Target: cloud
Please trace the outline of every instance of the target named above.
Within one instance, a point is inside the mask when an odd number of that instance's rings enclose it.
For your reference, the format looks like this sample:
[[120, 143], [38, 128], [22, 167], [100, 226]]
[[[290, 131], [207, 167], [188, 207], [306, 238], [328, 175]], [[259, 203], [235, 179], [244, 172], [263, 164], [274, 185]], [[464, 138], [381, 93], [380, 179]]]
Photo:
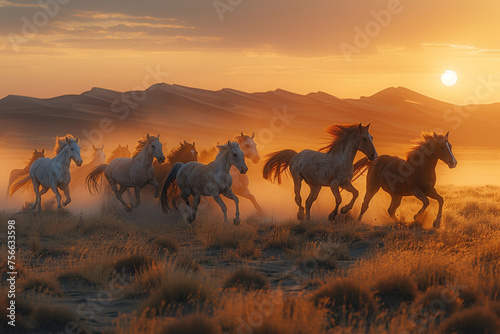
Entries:
[[[238, 2], [221, 1], [231, 6], [223, 14], [214, 7], [214, 1], [198, 0], [166, 1], [144, 0], [71, 0], [65, 5], [60, 5], [55, 16], [45, 26], [40, 27], [37, 38], [41, 44], [57, 39], [59, 43], [68, 43], [61, 47], [79, 47], [93, 45], [100, 48], [106, 48], [105, 39], [144, 39], [143, 43], [133, 44], [142, 47], [146, 43], [153, 43], [158, 47], [163, 46], [167, 50], [211, 48], [215, 50], [271, 50], [282, 55], [302, 57], [315, 57], [334, 56], [342, 53], [341, 44], [355, 45], [360, 31], [368, 37], [367, 45], [359, 49], [360, 54], [379, 53], [418, 49], [422, 46], [433, 47], [440, 45], [476, 45], [477, 53], [500, 49], [499, 41], [492, 32], [497, 30], [497, 14], [500, 9], [500, 2], [487, 0], [467, 1], [443, 0], [438, 2], [429, 0], [412, 1], [400, 0], [398, 6], [402, 10], [383, 19], [391, 5], [399, 0], [348, 0], [319, 0], [311, 3], [300, 0], [243, 0], [237, 5], [230, 5]], [[35, 14], [52, 7], [39, 5], [55, 0], [28, 1], [22, 0], [14, 2], [0, 0], [0, 34], [21, 33], [25, 19], [32, 22]], [[131, 45], [113, 43], [113, 49], [121, 45], [128, 49]], [[378, 30], [369, 32], [378, 24]]]

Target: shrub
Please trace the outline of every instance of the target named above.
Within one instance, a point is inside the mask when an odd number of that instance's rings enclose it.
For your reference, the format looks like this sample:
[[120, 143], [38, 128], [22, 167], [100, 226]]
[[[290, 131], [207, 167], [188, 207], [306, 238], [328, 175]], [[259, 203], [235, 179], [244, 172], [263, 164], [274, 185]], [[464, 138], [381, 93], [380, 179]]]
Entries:
[[458, 312], [452, 315], [450, 318], [443, 322], [439, 329], [439, 333], [444, 334], [491, 334], [498, 333], [498, 329], [500, 328], [500, 322], [495, 313], [483, 306], [484, 307], [476, 307]]
[[226, 279], [224, 286], [225, 289], [234, 288], [242, 289], [247, 290], [255, 290], [268, 289], [270, 285], [268, 280], [259, 272], [252, 270], [244, 268], [240, 268], [234, 272], [231, 276]]
[[404, 302], [412, 302], [415, 298], [418, 291], [416, 283], [409, 275], [398, 273], [392, 273], [378, 280], [374, 285], [375, 295], [380, 298], [381, 303], [389, 308], [394, 307], [399, 307], [400, 304]]

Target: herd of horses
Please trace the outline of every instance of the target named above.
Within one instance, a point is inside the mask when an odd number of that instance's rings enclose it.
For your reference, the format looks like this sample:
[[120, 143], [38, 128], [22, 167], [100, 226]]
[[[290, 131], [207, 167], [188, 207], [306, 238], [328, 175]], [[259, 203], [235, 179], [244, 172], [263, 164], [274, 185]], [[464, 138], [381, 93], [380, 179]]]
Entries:
[[[239, 196], [250, 199], [259, 215], [264, 215], [263, 210], [248, 188], [249, 184], [247, 159], [256, 164], [261, 160], [254, 139], [255, 134], [249, 135], [242, 133], [222, 145], [218, 145], [213, 150], [204, 150], [199, 157], [194, 143], [182, 142], [165, 157], [159, 137], [147, 135], [139, 139], [132, 154], [127, 146], [118, 146], [107, 160], [102, 147], [93, 147], [91, 161], [84, 165], [80, 153], [79, 140], [71, 135], [57, 137], [53, 158], [45, 157], [45, 151], [34, 151], [25, 169], [12, 170], [9, 180], [8, 192], [10, 196], [23, 187], [32, 183], [36, 198], [30, 209], [41, 211], [41, 196], [51, 189], [55, 193], [58, 209], [71, 203], [70, 182], [73, 178], [72, 189], [83, 184], [92, 195], [103, 191], [103, 177], [116, 197], [127, 211], [131, 211], [141, 204], [141, 190], [149, 184], [155, 188], [154, 197], [160, 199], [162, 209], [167, 212], [177, 209], [181, 199], [191, 210], [187, 217], [188, 222], [195, 220], [199, 204], [203, 196], [212, 197], [220, 207], [227, 223], [227, 208], [220, 195], [234, 201], [236, 208], [234, 223], [240, 223]], [[359, 194], [351, 182], [367, 171], [366, 192], [358, 219], [361, 220], [371, 200], [381, 187], [393, 198], [387, 213], [396, 221], [395, 211], [400, 205], [403, 196], [414, 196], [422, 202], [422, 207], [413, 219], [418, 219], [430, 203], [428, 198], [437, 200], [439, 207], [433, 226], [439, 228], [444, 200], [435, 189], [436, 177], [435, 169], [439, 159], [453, 169], [457, 164], [447, 134], [423, 133], [405, 159], [387, 155], [378, 156], [368, 125], [357, 124], [331, 125], [326, 131], [332, 138], [331, 143], [318, 151], [306, 150], [299, 152], [287, 149], [269, 154], [262, 171], [263, 178], [281, 184], [283, 172], [290, 174], [294, 184], [295, 201], [298, 207], [297, 219], [310, 219], [311, 206], [317, 198], [322, 187], [329, 187], [335, 198], [335, 207], [328, 217], [330, 221], [335, 220], [342, 200], [340, 191], [344, 190], [352, 194], [351, 201], [339, 210], [344, 215], [352, 209]], [[303, 207], [301, 195], [302, 180], [309, 186], [310, 192]], [[122, 195], [130, 188], [134, 189], [135, 199], [134, 203], [127, 203]], [[355, 156], [359, 150], [366, 156], [354, 163]], [[66, 195], [63, 203], [59, 189]], [[77, 167], [70, 167], [72, 160]]]

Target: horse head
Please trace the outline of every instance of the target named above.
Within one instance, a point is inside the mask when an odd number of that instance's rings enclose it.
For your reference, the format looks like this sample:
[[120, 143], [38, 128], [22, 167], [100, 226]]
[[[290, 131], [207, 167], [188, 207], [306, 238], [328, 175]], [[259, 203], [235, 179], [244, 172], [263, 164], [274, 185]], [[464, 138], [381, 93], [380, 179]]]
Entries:
[[242, 133], [241, 132], [241, 136], [239, 136], [239, 141], [240, 149], [243, 151], [245, 158], [251, 159], [253, 163], [256, 164], [260, 161], [260, 157], [258, 152], [256, 148], [257, 145], [254, 140], [255, 134], [254, 132], [251, 136], [246, 135]]
[[356, 141], [355, 145], [358, 150], [365, 154], [370, 161], [375, 160], [378, 156], [378, 155], [373, 143], [373, 137], [370, 135], [369, 130], [370, 124], [363, 126], [360, 122], [359, 126], [359, 130], [356, 137]]

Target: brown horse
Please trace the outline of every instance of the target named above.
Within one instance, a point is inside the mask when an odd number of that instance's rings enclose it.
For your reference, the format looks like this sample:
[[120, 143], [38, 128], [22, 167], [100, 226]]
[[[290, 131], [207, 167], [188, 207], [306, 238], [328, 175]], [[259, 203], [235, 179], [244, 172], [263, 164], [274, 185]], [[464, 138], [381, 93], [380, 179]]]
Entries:
[[[44, 158], [45, 156], [45, 152], [43, 148], [41, 151], [37, 151], [37, 149], [35, 149], [31, 156], [26, 165], [23, 169], [16, 169], [12, 170], [9, 177], [9, 181], [7, 189], [7, 196], [9, 196], [9, 192], [12, 184], [17, 180], [22, 178], [28, 175], [29, 174], [29, 170], [34, 161], [35, 161], [40, 158]], [[11, 196], [19, 189], [15, 189], [10, 193], [10, 197]]]
[[171, 150], [167, 156], [165, 163], [161, 164], [157, 161], [153, 162], [153, 166], [155, 170], [155, 177], [162, 186], [171, 168], [174, 164], [178, 162], [187, 163], [193, 161], [198, 161], [198, 153], [195, 146], [194, 141], [192, 144], [185, 141], [184, 142], [180, 142], [180, 146]]
[[128, 145], [122, 146], [120, 143], [117, 148], [115, 148], [107, 158], [106, 163], [108, 163], [108, 164], [113, 160], [117, 158], [130, 158], [132, 154], [130, 150]]
[[325, 186], [330, 187], [336, 201], [335, 209], [329, 215], [329, 220], [334, 220], [342, 200], [339, 190], [339, 186], [353, 195], [351, 202], [341, 209], [342, 214], [347, 213], [353, 206], [355, 201], [359, 194], [351, 183], [354, 174], [365, 166], [360, 163], [354, 168], [353, 161], [358, 150], [362, 152], [372, 161], [378, 157], [372, 141], [373, 137], [368, 133], [369, 125], [364, 126], [360, 124], [334, 125], [328, 128], [327, 132], [332, 136], [333, 140], [331, 144], [321, 150], [327, 150], [326, 153], [309, 150], [304, 150], [299, 153], [293, 150], [284, 150], [276, 152], [270, 155], [263, 168], [263, 178], [281, 183], [281, 174], [288, 168], [294, 181], [295, 202], [300, 207], [297, 216], [300, 221], [304, 218], [304, 210], [300, 193], [302, 180], [308, 184], [311, 190], [306, 202], [305, 214], [306, 219], [310, 219], [310, 210], [313, 203], [317, 198], [322, 187]]
[[[445, 136], [434, 133], [422, 133], [421, 138], [416, 143], [415, 147], [408, 152], [406, 160], [394, 156], [382, 155], [372, 163], [368, 170], [366, 185], [366, 193], [358, 220], [361, 220], [363, 215], [368, 208], [370, 201], [380, 188], [390, 194], [392, 199], [388, 212], [391, 217], [396, 221], [395, 211], [400, 205], [403, 196], [413, 196], [422, 201], [423, 205], [419, 212], [414, 216], [415, 220], [423, 213], [429, 204], [428, 197], [437, 200], [439, 204], [439, 208], [437, 217], [433, 224], [434, 228], [439, 228], [442, 215], [443, 199], [435, 189], [436, 177], [435, 169], [439, 159], [447, 164], [450, 169], [456, 167], [457, 162], [452, 152], [452, 146], [448, 141], [448, 132]], [[369, 163], [363, 159], [357, 161], [355, 165]]]

